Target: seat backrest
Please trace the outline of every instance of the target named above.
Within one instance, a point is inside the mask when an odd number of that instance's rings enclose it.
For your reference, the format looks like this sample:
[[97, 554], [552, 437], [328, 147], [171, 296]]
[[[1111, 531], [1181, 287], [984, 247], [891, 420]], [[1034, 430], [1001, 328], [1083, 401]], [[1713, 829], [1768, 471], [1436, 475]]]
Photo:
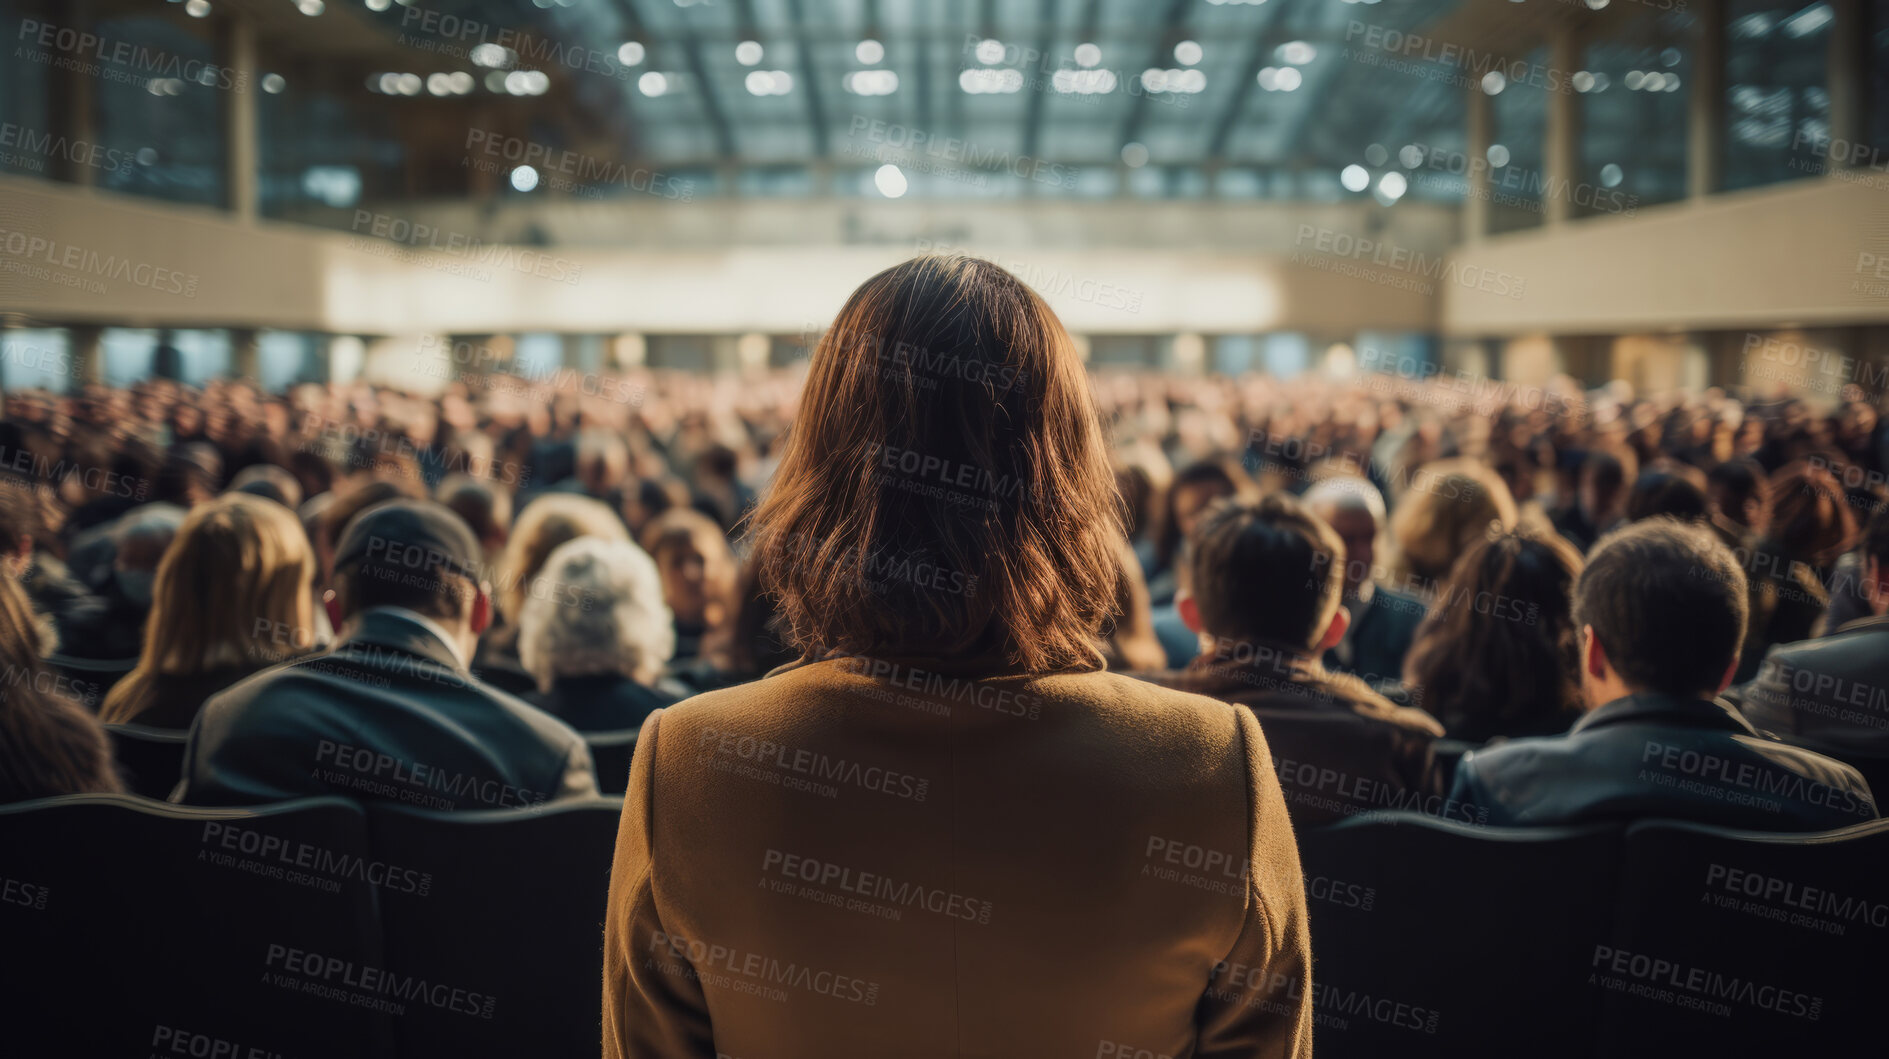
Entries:
[[1496, 829], [1401, 812], [1365, 814], [1298, 835], [1312, 926], [1315, 1034], [1322, 1057], [1512, 1055], [1590, 1057], [1590, 1043], [1578, 1029], [1589, 1023], [1600, 999], [1585, 988], [1586, 958], [1609, 913], [1620, 831], [1607, 824], [1568, 828]]
[[383, 1004], [398, 1003], [379, 945], [374, 873], [367, 855], [365, 815], [342, 799], [308, 799], [246, 809], [176, 807], [131, 795], [76, 795], [0, 806], [0, 995], [6, 996], [8, 1038], [41, 1044], [34, 1054], [93, 1055], [198, 1054], [391, 1055], [392, 1032]]
[[451, 1005], [410, 1008], [395, 1027], [404, 1055], [574, 1056], [595, 1054], [602, 1033], [600, 1015], [603, 926], [621, 799], [598, 798], [550, 803], [538, 808], [443, 813], [378, 802], [367, 806], [372, 845], [379, 859], [412, 875], [414, 885], [382, 891], [382, 924], [389, 962], [450, 989]]
[[188, 731], [163, 729], [133, 724], [106, 724], [105, 727], [119, 772], [129, 791], [159, 800], [166, 799], [181, 779]]
[[626, 792], [629, 770], [640, 728], [619, 731], [585, 733], [584, 737], [589, 748], [599, 783], [600, 791], [605, 794], [622, 794]]
[[69, 694], [91, 712], [97, 713], [102, 705], [107, 692], [136, 666], [138, 658], [134, 657], [119, 659], [89, 659], [54, 653], [46, 658], [46, 664], [58, 674], [64, 686], [61, 690]]
[[1598, 944], [1587, 966], [1603, 999], [1602, 1054], [1716, 1054], [1855, 1055], [1860, 1043], [1880, 1036], [1880, 1009], [1889, 985], [1889, 819], [1828, 832], [1801, 834], [1745, 831], [1662, 819], [1637, 823], [1627, 830], [1613, 928]]

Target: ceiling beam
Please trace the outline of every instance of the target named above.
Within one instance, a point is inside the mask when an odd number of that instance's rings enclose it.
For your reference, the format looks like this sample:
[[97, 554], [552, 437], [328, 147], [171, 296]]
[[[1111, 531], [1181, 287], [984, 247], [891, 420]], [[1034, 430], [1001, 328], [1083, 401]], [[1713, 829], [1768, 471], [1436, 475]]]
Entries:
[[1053, 10], [1055, 0], [1039, 0], [1038, 7], [1039, 32], [1036, 40], [1035, 51], [1038, 58], [1035, 70], [1025, 71], [1027, 98], [1022, 150], [1024, 156], [1033, 157], [1037, 154], [1042, 115], [1046, 98], [1052, 90], [1050, 86], [1036, 81], [1036, 76], [1047, 67], [1049, 54], [1053, 43]]
[[825, 158], [829, 153], [829, 138], [821, 88], [810, 39], [806, 31], [801, 0], [787, 0], [787, 8], [793, 27], [793, 37], [799, 57], [800, 74], [807, 104], [808, 120], [816, 158]]
[[[1167, 67], [1174, 47], [1180, 39], [1179, 32], [1190, 0], [1170, 0], [1162, 22], [1162, 28], [1150, 58], [1142, 68]], [[1130, 91], [1130, 109], [1118, 138], [1122, 147], [1136, 140], [1145, 117], [1149, 94], [1144, 90], [1128, 90], [1129, 81], [1140, 76], [1139, 71], [1124, 71], [1123, 88]]]
[[1267, 60], [1276, 46], [1272, 42], [1274, 26], [1282, 15], [1284, 0], [1264, 8], [1264, 20], [1253, 32], [1253, 47], [1234, 90], [1225, 107], [1213, 124], [1205, 154], [1209, 161], [1224, 161], [1227, 145], [1237, 121], [1257, 83], [1258, 72], [1268, 64]]
[[[693, 83], [717, 146], [719, 156], [726, 160], [733, 160], [737, 154], [732, 128], [720, 101], [718, 91], [708, 75], [702, 52], [702, 46], [685, 14], [677, 13], [678, 27], [675, 40], [681, 48]], [[627, 7], [633, 0], [621, 0]]]

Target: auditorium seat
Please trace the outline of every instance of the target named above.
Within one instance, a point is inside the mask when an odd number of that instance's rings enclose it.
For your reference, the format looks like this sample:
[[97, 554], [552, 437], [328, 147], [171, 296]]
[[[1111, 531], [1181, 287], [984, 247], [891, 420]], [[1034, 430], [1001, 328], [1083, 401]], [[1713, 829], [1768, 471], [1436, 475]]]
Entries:
[[373, 847], [381, 861], [417, 875], [412, 884], [381, 890], [382, 925], [390, 962], [477, 998], [462, 1009], [411, 1007], [396, 1025], [403, 1056], [594, 1057], [599, 1047], [603, 920], [621, 800], [601, 798], [531, 808], [450, 813], [378, 803], [367, 806]]
[[181, 777], [188, 731], [156, 728], [132, 724], [108, 724], [103, 726], [107, 732], [120, 775], [131, 792], [163, 801], [177, 785]]
[[1458, 765], [1468, 751], [1480, 748], [1481, 744], [1473, 742], [1446, 738], [1435, 740], [1433, 744], [1434, 766], [1442, 783], [1442, 789], [1448, 791]]
[[629, 770], [640, 728], [617, 731], [585, 733], [585, 740], [589, 747], [601, 791], [605, 794], [622, 794], [626, 792]]
[[106, 695], [116, 683], [134, 668], [138, 660], [136, 656], [122, 659], [89, 659], [55, 653], [46, 657], [46, 664], [62, 678], [64, 685], [61, 689], [94, 713], [98, 712]]
[[1882, 1006], [1889, 984], [1889, 819], [1824, 833], [1802, 834], [1744, 831], [1676, 821], [1641, 821], [1627, 830], [1614, 926], [1589, 959], [1602, 1002], [1601, 1055], [1862, 1055], [1869, 1040], [1882, 1055]]
[[1588, 957], [1610, 914], [1620, 829], [1605, 824], [1570, 828], [1492, 829], [1407, 812], [1369, 813], [1299, 834], [1313, 936], [1315, 1037], [1320, 1057], [1445, 1056], [1592, 1056], [1581, 1028], [1591, 1020], [1601, 1000], [1586, 984]]
[[384, 999], [384, 980], [364, 815], [358, 806], [337, 798], [308, 799], [243, 809], [182, 808], [130, 795], [78, 795], [0, 806], [0, 990], [7, 1012], [4, 1052], [23, 1055], [117, 1056], [179, 1054], [389, 1056], [393, 1039], [388, 1016], [364, 1005]]

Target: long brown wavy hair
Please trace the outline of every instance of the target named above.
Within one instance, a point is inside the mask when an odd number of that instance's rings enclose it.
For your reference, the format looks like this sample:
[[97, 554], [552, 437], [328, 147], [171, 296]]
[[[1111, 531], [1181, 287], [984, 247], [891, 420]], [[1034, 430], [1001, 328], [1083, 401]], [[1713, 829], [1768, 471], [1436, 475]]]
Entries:
[[1546, 734], [1566, 726], [1580, 710], [1578, 640], [1572, 618], [1573, 591], [1584, 563], [1578, 552], [1560, 536], [1504, 532], [1489, 534], [1460, 557], [1417, 632], [1404, 666], [1404, 682], [1418, 694], [1418, 704], [1443, 722], [1451, 737], [1481, 742], [1497, 735]]
[[[996, 263], [959, 255], [927, 255], [885, 270], [856, 290], [818, 344], [778, 471], [750, 521], [755, 556], [766, 589], [776, 594], [792, 645], [815, 659], [835, 652], [954, 659], [1029, 672], [1102, 666], [1097, 637], [1116, 602], [1124, 521], [1086, 373], [1065, 328], [1037, 294]], [[883, 576], [887, 569], [930, 572], [923, 576]]]
[[54, 638], [46, 623], [33, 612], [24, 589], [10, 576], [0, 571], [0, 803], [67, 794], [120, 791], [107, 739], [97, 720], [63, 693], [62, 678], [42, 661]]

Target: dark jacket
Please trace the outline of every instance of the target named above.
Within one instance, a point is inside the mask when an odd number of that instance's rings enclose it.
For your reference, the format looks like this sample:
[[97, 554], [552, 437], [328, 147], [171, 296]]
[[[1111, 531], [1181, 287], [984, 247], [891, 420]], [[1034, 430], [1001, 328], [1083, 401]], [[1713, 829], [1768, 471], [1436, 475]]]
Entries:
[[1369, 602], [1362, 605], [1346, 604], [1352, 615], [1352, 623], [1341, 642], [1325, 654], [1323, 662], [1327, 668], [1340, 672], [1356, 674], [1372, 685], [1400, 682], [1404, 660], [1428, 607], [1417, 597], [1376, 585]]
[[558, 718], [580, 732], [609, 732], [639, 728], [652, 711], [675, 702], [677, 698], [643, 685], [621, 673], [558, 677], [548, 692], [533, 692], [525, 696], [526, 700]]
[[561, 721], [474, 678], [431, 631], [397, 614], [376, 611], [363, 615], [333, 651], [265, 670], [212, 698], [201, 710], [185, 748], [184, 780], [172, 800], [193, 804], [245, 804], [327, 794], [363, 799], [383, 799], [429, 808], [474, 809], [515, 807], [570, 795], [596, 794], [597, 787], [588, 750], [581, 737]]
[[1739, 695], [1742, 713], [1755, 727], [1779, 738], [1843, 758], [1850, 754], [1889, 758], [1889, 616], [1856, 619], [1823, 638], [1772, 647], [1757, 676]]
[[1457, 767], [1452, 800], [1484, 808], [1490, 825], [1558, 825], [1652, 817], [1677, 818], [1724, 826], [1776, 831], [1827, 830], [1873, 819], [1878, 816], [1868, 786], [1855, 769], [1819, 754], [1766, 738], [1723, 702], [1680, 699], [1648, 692], [1623, 697], [1585, 714], [1566, 735], [1515, 740], [1468, 753]]
[[1262, 726], [1294, 825], [1302, 829], [1374, 809], [1405, 809], [1447, 816], [1443, 782], [1435, 768], [1433, 743], [1444, 734], [1441, 724], [1422, 710], [1395, 706], [1355, 676], [1329, 672], [1314, 657], [1264, 645], [1255, 647], [1252, 658], [1229, 663], [1204, 654], [1183, 672], [1162, 678], [1160, 683], [1249, 707]]

